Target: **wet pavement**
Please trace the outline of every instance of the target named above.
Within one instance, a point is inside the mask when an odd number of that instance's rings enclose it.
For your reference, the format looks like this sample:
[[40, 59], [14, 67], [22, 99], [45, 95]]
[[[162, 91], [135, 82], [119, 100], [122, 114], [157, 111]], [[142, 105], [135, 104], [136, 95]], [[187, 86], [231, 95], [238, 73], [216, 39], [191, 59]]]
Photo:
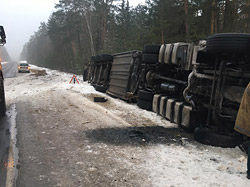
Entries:
[[8, 160], [9, 147], [10, 139], [10, 135], [9, 130], [7, 117], [4, 117], [0, 119], [0, 186], [6, 186], [6, 179], [7, 171], [6, 164]]
[[17, 133], [16, 124], [16, 110], [15, 105], [12, 105], [6, 113], [5, 117], [0, 118], [0, 187], [10, 187], [15, 186], [15, 183], [18, 176], [18, 156], [17, 141], [16, 137]]

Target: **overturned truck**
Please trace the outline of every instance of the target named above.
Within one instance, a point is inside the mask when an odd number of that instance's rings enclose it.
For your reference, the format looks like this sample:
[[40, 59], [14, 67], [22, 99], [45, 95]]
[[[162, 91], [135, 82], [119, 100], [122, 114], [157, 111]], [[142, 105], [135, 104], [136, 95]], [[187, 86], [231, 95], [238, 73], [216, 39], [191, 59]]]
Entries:
[[197, 110], [205, 109], [207, 112], [207, 116], [206, 123], [196, 129], [194, 136], [197, 141], [207, 144], [225, 147], [233, 147], [241, 143], [244, 138], [233, 130], [237, 114], [243, 93], [250, 80], [250, 57], [249, 53], [250, 49], [250, 34], [238, 34], [228, 33], [226, 34], [218, 34], [208, 37], [206, 47], [206, 49], [199, 51], [197, 59], [194, 63], [194, 68], [192, 74], [189, 75], [189, 84], [186, 91], [188, 95], [192, 98], [191, 100], [196, 104]]
[[98, 90], [97, 77], [99, 81], [99, 86], [105, 87], [102, 91], [119, 98], [130, 101], [136, 98], [137, 104], [140, 108], [155, 112], [165, 118], [194, 133], [195, 140], [205, 144], [224, 147], [235, 147], [243, 142], [244, 137], [233, 130], [233, 128], [244, 90], [250, 81], [250, 35], [238, 33], [226, 33], [224, 34], [216, 34], [208, 37], [206, 41], [200, 41], [197, 43], [186, 43], [182, 42], [169, 44], [157, 45], [145, 45], [142, 51], [129, 52], [111, 55], [106, 67], [107, 62], [102, 62], [105, 68], [101, 68], [100, 64], [92, 57], [88, 71], [88, 79]]

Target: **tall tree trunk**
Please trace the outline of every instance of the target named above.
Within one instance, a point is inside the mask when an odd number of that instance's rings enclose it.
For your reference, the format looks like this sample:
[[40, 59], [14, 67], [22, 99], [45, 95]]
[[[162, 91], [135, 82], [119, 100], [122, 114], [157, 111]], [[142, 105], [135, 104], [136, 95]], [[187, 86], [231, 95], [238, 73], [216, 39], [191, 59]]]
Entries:
[[106, 43], [105, 39], [106, 39], [107, 28], [108, 14], [109, 14], [111, 5], [113, 4], [113, 0], [103, 0], [102, 3], [102, 10], [101, 27], [101, 49], [107, 50], [106, 49]]
[[77, 31], [78, 45], [80, 53], [82, 52], [81, 39], [79, 30]]
[[66, 61], [66, 66], [68, 66], [69, 62], [68, 57], [67, 50], [64, 44], [63, 46], [64, 58]]
[[188, 16], [189, 18], [188, 11], [188, 6], [189, 8], [188, 4], [188, 0], [184, 0], [184, 4], [185, 18], [185, 25], [186, 37], [186, 41], [189, 41], [189, 19]]
[[210, 33], [213, 34], [214, 34], [215, 28], [215, 16], [216, 18], [215, 13], [215, 7], [216, 3], [215, 0], [212, 0], [211, 3], [211, 18]]
[[[95, 56], [96, 53], [95, 52], [94, 44], [92, 32], [90, 22], [87, 17], [87, 12], [84, 12], [83, 15], [84, 19], [85, 19], [89, 35], [89, 38], [91, 50], [91, 55], [94, 56]], [[91, 18], [90, 19], [91, 21]]]
[[102, 18], [102, 26], [101, 41], [101, 48], [105, 50], [106, 49], [105, 38], [107, 30], [107, 23], [108, 9], [107, 11], [108, 7], [107, 0], [105, 3], [105, 0], [103, 0], [103, 5], [102, 16], [101, 20]]
[[160, 15], [160, 21], [161, 35], [161, 43], [164, 44], [165, 43], [164, 38], [164, 17], [163, 19], [164, 15], [163, 17], [164, 11], [163, 0], [162, 0], [159, 2], [160, 4], [159, 3], [160, 7], [160, 13], [159, 11]]
[[164, 40], [164, 31], [162, 29], [161, 34], [162, 37], [161, 38], [161, 43], [164, 44], [165, 43]]
[[250, 32], [250, 0], [247, 0], [246, 5], [246, 9], [247, 9], [246, 13], [245, 28], [245, 32]]

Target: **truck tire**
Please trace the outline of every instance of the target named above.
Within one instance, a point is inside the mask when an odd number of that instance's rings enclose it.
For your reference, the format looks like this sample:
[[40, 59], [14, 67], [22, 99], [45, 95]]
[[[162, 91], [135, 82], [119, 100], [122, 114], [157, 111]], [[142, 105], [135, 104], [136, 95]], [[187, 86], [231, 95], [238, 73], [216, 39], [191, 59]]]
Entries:
[[96, 85], [95, 86], [95, 90], [99, 92], [106, 93], [107, 89], [107, 87], [106, 86]]
[[152, 111], [152, 101], [147, 101], [139, 99], [137, 101], [137, 106], [141, 108], [142, 109], [149, 110], [147, 111]]
[[91, 56], [91, 62], [95, 62], [95, 56]]
[[150, 91], [144, 90], [139, 90], [138, 93], [138, 98], [145, 101], [151, 101], [152, 102], [153, 101], [154, 93]]
[[88, 79], [88, 68], [86, 68], [83, 72], [83, 81], [87, 81]]
[[0, 76], [0, 115], [1, 117], [5, 115], [6, 109], [5, 98], [4, 87], [3, 78], [4, 77]]
[[159, 55], [157, 54], [143, 54], [142, 57], [142, 62], [146, 63], [147, 64], [155, 64], [159, 61], [158, 60]]
[[96, 63], [101, 62], [102, 62], [102, 55], [99, 55], [95, 56], [95, 62], [98, 62]]
[[159, 54], [160, 49], [161, 45], [145, 45], [143, 51], [143, 53], [155, 54]]
[[207, 38], [206, 51], [209, 53], [246, 53], [248, 54], [250, 50], [250, 34], [238, 33], [223, 33], [221, 34], [217, 34], [210, 36]]
[[101, 57], [103, 62], [108, 62], [106, 61], [112, 62], [113, 60], [113, 56], [108, 54], [102, 54]]
[[203, 127], [199, 127], [195, 129], [194, 134], [194, 139], [199, 142], [206, 145], [210, 145], [218, 147], [229, 148], [233, 148], [241, 144], [243, 144], [242, 143], [244, 139], [242, 135], [238, 134], [222, 135], [212, 131], [212, 130]]

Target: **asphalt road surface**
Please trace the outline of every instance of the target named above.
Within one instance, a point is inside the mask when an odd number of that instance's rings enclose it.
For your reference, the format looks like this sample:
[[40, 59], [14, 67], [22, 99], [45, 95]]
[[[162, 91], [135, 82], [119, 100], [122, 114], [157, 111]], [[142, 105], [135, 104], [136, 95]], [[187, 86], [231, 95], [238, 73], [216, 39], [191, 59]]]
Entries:
[[[224, 149], [201, 145], [193, 140], [192, 135], [165, 120], [153, 113], [138, 109], [136, 105], [132, 105], [95, 92], [88, 84], [81, 82], [81, 85], [69, 85], [71, 75], [52, 71], [44, 76], [37, 76], [30, 74], [20, 74], [15, 78], [5, 80], [6, 97], [8, 109], [7, 117], [1, 119], [0, 134], [0, 156], [1, 160], [0, 186], [39, 187], [61, 186], [65, 187], [86, 186], [141, 186], [145, 187], [152, 186], [226, 186], [243, 186], [249, 184], [245, 178], [246, 156], [238, 148], [232, 149]], [[104, 96], [109, 100], [105, 103], [94, 103], [93, 98], [97, 95]]]

